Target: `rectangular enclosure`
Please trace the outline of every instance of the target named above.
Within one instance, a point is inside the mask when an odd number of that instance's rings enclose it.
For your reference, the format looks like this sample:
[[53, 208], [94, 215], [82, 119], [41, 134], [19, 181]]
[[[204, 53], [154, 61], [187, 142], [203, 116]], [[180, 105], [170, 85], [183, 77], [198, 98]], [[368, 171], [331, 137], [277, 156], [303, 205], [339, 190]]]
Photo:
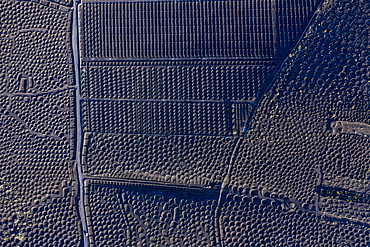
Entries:
[[[151, 100], [153, 101], [117, 100], [89, 100], [83, 102], [84, 124], [84, 129], [91, 132], [112, 133], [147, 134], [176, 135], [205, 135], [228, 136], [240, 134], [241, 129], [236, 129], [244, 124], [249, 114], [250, 108], [248, 103], [235, 103], [219, 101], [213, 102], [203, 102], [195, 101], [191, 102]], [[238, 108], [236, 112], [234, 108]]]
[[256, 99], [260, 93], [264, 83], [274, 68], [274, 62], [267, 62], [263, 63], [259, 62], [233, 61], [153, 61], [127, 62], [88, 62], [86, 66], [86, 74], [83, 78], [82, 90], [85, 98], [120, 99], [167, 99], [190, 100], [242, 100], [252, 101]]
[[142, 1], [103, 3], [96, 2], [92, 3], [84, 2], [81, 13], [82, 25], [84, 58], [192, 58], [211, 57], [218, 58], [222, 57], [255, 58], [275, 58], [275, 23], [274, 0], [266, 0], [228, 1], [220, 0], [218, 1]]

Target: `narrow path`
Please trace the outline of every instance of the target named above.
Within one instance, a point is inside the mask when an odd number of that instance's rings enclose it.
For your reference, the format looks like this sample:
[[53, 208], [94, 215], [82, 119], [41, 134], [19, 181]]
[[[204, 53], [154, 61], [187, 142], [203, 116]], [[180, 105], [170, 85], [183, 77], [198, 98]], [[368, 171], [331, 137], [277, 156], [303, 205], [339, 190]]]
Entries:
[[74, 86], [68, 85], [63, 86], [65, 87], [57, 88], [53, 89], [48, 91], [35, 93], [27, 93], [17, 92], [13, 93], [5, 92], [1, 94], [0, 93], [0, 97], [6, 96], [5, 97], [23, 96], [35, 97], [38, 96], [46, 95], [54, 93], [56, 93], [64, 91], [75, 88]]
[[83, 236], [83, 246], [88, 247], [89, 243], [87, 233], [88, 232], [86, 220], [86, 216], [84, 206], [84, 178], [82, 173], [81, 158], [81, 147], [83, 139], [82, 133], [81, 118], [81, 109], [80, 105], [81, 93], [80, 83], [79, 60], [79, 45], [78, 22], [78, 4], [77, 0], [73, 0], [73, 11], [72, 34], [72, 45], [74, 66], [76, 82], [76, 133], [76, 169], [78, 182], [79, 186], [78, 191], [79, 198], [78, 203], [80, 219], [82, 224]]
[[241, 137], [237, 137], [236, 142], [234, 145], [233, 151], [228, 161], [228, 169], [220, 188], [218, 199], [215, 212], [216, 228], [218, 230], [220, 245], [222, 247], [224, 246], [223, 239], [223, 230], [220, 216], [221, 218], [222, 199], [225, 188], [229, 185], [232, 166], [236, 157], [238, 153], [239, 147], [242, 140], [242, 138]]

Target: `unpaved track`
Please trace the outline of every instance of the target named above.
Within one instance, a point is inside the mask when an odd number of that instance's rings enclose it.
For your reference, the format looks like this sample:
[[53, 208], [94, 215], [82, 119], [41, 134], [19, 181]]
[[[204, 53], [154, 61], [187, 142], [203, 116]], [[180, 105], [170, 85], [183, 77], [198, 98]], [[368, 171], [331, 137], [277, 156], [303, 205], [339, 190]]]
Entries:
[[78, 22], [78, 6], [79, 2], [73, 0], [73, 11], [72, 34], [72, 45], [74, 65], [76, 84], [76, 129], [77, 135], [76, 142], [76, 167], [77, 177], [79, 185], [78, 193], [79, 197], [78, 205], [79, 209], [79, 213], [83, 232], [83, 247], [89, 247], [88, 236], [84, 233], [87, 233], [87, 228], [85, 211], [84, 206], [84, 178], [82, 173], [81, 160], [81, 150], [82, 138], [81, 113], [80, 101], [81, 97], [79, 65], [79, 45]]

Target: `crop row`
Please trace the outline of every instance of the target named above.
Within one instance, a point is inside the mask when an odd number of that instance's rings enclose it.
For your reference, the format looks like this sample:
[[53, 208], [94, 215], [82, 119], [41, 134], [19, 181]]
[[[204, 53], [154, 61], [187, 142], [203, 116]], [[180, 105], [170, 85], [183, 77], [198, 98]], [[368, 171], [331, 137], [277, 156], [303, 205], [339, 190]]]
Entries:
[[248, 118], [251, 109], [248, 103], [216, 102], [200, 102], [156, 101], [121, 101], [99, 100], [89, 100], [83, 102], [84, 125], [84, 129], [89, 132], [112, 133], [143, 134], [186, 135], [209, 135], [228, 136], [241, 134], [242, 128]]

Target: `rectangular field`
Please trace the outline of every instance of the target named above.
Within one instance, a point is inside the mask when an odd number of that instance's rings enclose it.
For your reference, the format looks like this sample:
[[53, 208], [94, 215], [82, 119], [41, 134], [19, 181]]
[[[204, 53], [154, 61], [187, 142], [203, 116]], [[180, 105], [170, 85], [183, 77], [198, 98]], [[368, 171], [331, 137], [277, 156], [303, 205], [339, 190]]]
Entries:
[[83, 102], [84, 126], [85, 131], [104, 133], [146, 134], [175, 135], [202, 135], [223, 136], [240, 135], [241, 128], [250, 114], [251, 108], [248, 103], [232, 103], [229, 101], [188, 101], [136, 100], [88, 100]]
[[[85, 199], [87, 204], [86, 208], [87, 222], [91, 246], [106, 246], [108, 242], [112, 246], [218, 246], [218, 232], [215, 226], [216, 221], [215, 212], [217, 201], [217, 193], [211, 195], [201, 192], [196, 193], [192, 192], [172, 190], [169, 188], [160, 189], [156, 188], [147, 188], [144, 183], [143, 186], [128, 186], [109, 183], [105, 184], [99, 181], [89, 180], [88, 179], [86, 189], [88, 193]], [[105, 229], [114, 229], [114, 231], [110, 230]]]
[[249, 0], [247, 1], [140, 1], [101, 3], [97, 2], [83, 2], [81, 15], [83, 58], [89, 59], [94, 58], [201, 58], [207, 57], [212, 58], [226, 57], [231, 58], [275, 58], [275, 43], [276, 42], [274, 0]]
[[229, 155], [231, 154], [236, 142], [236, 137], [194, 136], [168, 136], [152, 135], [130, 134], [117, 134], [85, 133], [84, 138], [82, 165], [84, 174], [88, 176], [102, 177], [100, 176], [119, 178], [168, 182], [186, 185], [194, 185], [209, 186], [222, 182], [223, 175], [227, 172]]
[[270, 77], [271, 73], [274, 69], [274, 62], [218, 61], [143, 61], [141, 62], [90, 62], [86, 63], [86, 72], [83, 76], [82, 90], [84, 98], [117, 99], [166, 99], [189, 100], [246, 100], [253, 101], [259, 96], [266, 80]]

